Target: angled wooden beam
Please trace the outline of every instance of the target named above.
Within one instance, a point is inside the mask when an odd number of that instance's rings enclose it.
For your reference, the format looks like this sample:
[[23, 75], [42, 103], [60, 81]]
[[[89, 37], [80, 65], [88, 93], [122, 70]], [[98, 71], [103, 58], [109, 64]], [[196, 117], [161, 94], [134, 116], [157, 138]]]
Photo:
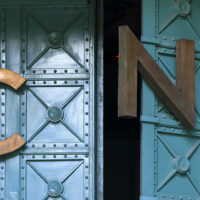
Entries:
[[190, 110], [194, 109], [194, 95], [195, 97], [194, 90], [194, 81], [195, 77], [194, 76], [195, 72], [194, 71], [195, 61], [194, 46], [194, 42], [190, 40], [182, 39], [181, 40], [177, 40], [176, 45], [176, 87], [179, 89], [183, 96], [186, 102], [187, 100], [189, 108]]
[[185, 39], [177, 41], [177, 72], [177, 86], [173, 84], [143, 46], [141, 43], [127, 26], [119, 27], [119, 75], [118, 98], [118, 116], [121, 117], [125, 116], [134, 117], [137, 115], [137, 70], [139, 71], [144, 79], [151, 87], [167, 106], [174, 115], [179, 120], [188, 128], [194, 128], [194, 42], [190, 40], [185, 40]]

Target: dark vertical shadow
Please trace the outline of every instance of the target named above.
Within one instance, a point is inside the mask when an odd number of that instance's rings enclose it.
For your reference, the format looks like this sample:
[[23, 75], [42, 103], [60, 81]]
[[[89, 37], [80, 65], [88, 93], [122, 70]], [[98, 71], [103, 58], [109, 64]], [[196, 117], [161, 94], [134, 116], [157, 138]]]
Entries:
[[[140, 181], [140, 124], [139, 120], [140, 110], [140, 98], [138, 98], [138, 117], [134, 119], [122, 119], [117, 117], [117, 98], [118, 76], [118, 58], [116, 57], [118, 54], [118, 26], [123, 25], [128, 25], [135, 34], [140, 38], [141, 32], [141, 0], [105, 0], [104, 3], [104, 145], [104, 193], [105, 200], [113, 199], [118, 200], [126, 199], [127, 200], [139, 199]], [[138, 84], [140, 88], [140, 79]], [[139, 93], [137, 97], [141, 97]]]

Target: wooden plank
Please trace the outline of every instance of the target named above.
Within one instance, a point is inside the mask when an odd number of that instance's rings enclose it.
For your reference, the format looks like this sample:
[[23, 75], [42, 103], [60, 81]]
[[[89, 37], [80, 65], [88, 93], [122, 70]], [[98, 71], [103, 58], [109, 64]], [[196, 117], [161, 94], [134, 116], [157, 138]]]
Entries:
[[0, 155], [8, 154], [9, 153], [13, 152], [22, 147], [25, 143], [24, 139], [16, 133], [17, 134], [15, 134], [9, 138], [5, 140], [1, 141], [0, 142]]
[[[188, 128], [194, 128], [194, 107], [192, 108], [188, 104], [188, 100], [185, 99], [181, 90], [173, 84], [150, 55], [140, 42], [127, 26], [123, 26], [119, 28], [122, 37], [124, 38], [119, 38], [130, 41], [129, 45], [133, 46], [132, 49], [135, 49], [133, 54], [130, 51], [133, 60], [139, 61], [134, 64], [136, 65], [134, 68], [138, 68], [139, 71], [145, 80], [168, 107], [178, 120], [179, 120]], [[119, 62], [120, 68], [125, 68], [129, 66], [134, 67], [129, 64], [129, 60], [127, 57], [123, 57], [120, 59], [125, 59], [127, 60]], [[129, 113], [126, 107], [122, 107], [125, 108], [122, 112], [129, 114]], [[187, 49], [187, 51], [194, 51], [194, 47], [190, 46], [191, 49]], [[123, 90], [128, 90], [132, 86], [126, 86]], [[118, 76], [124, 76], [122, 74], [123, 70], [121, 70]], [[130, 93], [127, 91], [123, 91], [122, 95]], [[184, 90], [185, 92], [190, 89], [195, 89], [188, 87]], [[131, 48], [125, 45], [126, 51], [127, 51]], [[189, 64], [194, 68], [193, 62]], [[128, 79], [127, 84], [131, 84], [129, 80]], [[126, 66], [122, 66], [125, 62]], [[120, 53], [122, 50], [120, 46]], [[127, 79], [131, 78], [126, 76]], [[192, 73], [188, 73], [188, 77], [189, 75]], [[121, 93], [117, 94], [121, 96]], [[122, 104], [123, 102], [118, 101]], [[138, 65], [138, 62], [141, 64]], [[188, 58], [188, 62], [190, 61]], [[122, 84], [122, 82], [118, 85]], [[127, 99], [125, 103], [128, 101]], [[126, 38], [131, 37], [128, 39]], [[125, 70], [128, 71], [128, 69]], [[125, 83], [125, 77], [124, 80]]]
[[[136, 117], [137, 115], [137, 61], [136, 56], [133, 56], [134, 53], [136, 53], [136, 46], [132, 45], [132, 37], [129, 36], [130, 32], [126, 29], [124, 30], [120, 28], [119, 31], [119, 47], [121, 51], [119, 53], [119, 68], [118, 85], [118, 116], [123, 117]], [[126, 31], [125, 35], [124, 31]]]
[[12, 71], [7, 69], [2, 69], [1, 67], [0, 72], [0, 82], [4, 83], [11, 86], [12, 87], [17, 90], [18, 88], [22, 86], [22, 84], [26, 81], [23, 77], [16, 73]]
[[183, 96], [184, 96], [185, 101], [189, 102], [188, 103], [188, 106], [190, 106], [190, 109], [194, 108], [194, 78], [195, 80], [194, 74], [195, 56], [194, 51], [191, 50], [194, 49], [194, 41], [185, 39], [180, 39], [182, 40], [178, 40], [176, 44], [176, 84], [177, 88], [181, 91]]

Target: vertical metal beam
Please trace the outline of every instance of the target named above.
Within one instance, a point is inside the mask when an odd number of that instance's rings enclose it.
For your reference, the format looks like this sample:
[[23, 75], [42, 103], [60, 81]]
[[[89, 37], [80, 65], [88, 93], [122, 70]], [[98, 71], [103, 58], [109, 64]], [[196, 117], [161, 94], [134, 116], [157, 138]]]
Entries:
[[97, 0], [96, 3], [96, 12], [97, 16], [96, 27], [96, 57], [95, 55], [96, 63], [95, 72], [96, 80], [95, 84], [96, 86], [96, 90], [95, 94], [96, 100], [96, 125], [95, 129], [96, 131], [95, 135], [96, 143], [96, 149], [95, 147], [96, 152], [96, 156], [95, 179], [96, 177], [95, 188], [96, 192], [95, 193], [95, 199], [98, 200], [103, 200], [104, 198], [104, 181], [103, 176], [104, 170], [103, 157], [104, 151], [103, 146], [103, 81], [104, 83], [103, 76], [103, 0]]

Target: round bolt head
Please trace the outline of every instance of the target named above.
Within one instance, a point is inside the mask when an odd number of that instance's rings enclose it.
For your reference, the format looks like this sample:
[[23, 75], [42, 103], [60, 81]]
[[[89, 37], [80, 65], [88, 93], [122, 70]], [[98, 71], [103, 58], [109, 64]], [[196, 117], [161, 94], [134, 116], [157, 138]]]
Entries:
[[63, 115], [63, 110], [60, 108], [56, 106], [53, 106], [49, 108], [47, 112], [48, 119], [52, 122], [56, 123], [60, 121], [62, 119]]
[[175, 167], [179, 173], [184, 174], [188, 171], [190, 167], [190, 163], [188, 159], [189, 158], [187, 158], [183, 156], [179, 157], [177, 157], [175, 161]]
[[63, 191], [63, 187], [62, 183], [58, 182], [60, 181], [54, 180], [50, 182], [49, 182], [47, 186], [48, 192], [48, 194], [52, 197], [57, 197], [61, 195]]
[[182, 16], [185, 16], [189, 14], [191, 10], [191, 8], [190, 3], [186, 0], [181, 0], [179, 6], [179, 10], [181, 11], [179, 11]]
[[47, 39], [49, 46], [55, 49], [60, 48], [62, 45], [64, 41], [63, 35], [61, 33], [57, 32], [53, 32], [49, 34]]

